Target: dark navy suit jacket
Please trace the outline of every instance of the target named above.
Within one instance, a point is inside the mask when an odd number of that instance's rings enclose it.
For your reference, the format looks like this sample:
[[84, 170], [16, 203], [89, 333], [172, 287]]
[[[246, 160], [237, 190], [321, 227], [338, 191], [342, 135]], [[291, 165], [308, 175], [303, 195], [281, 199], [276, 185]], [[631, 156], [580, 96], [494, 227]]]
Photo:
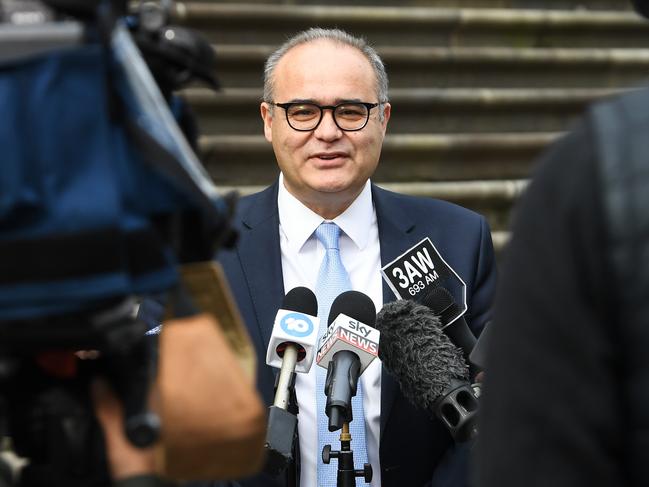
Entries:
[[[372, 185], [372, 194], [377, 216], [382, 266], [387, 264], [425, 237], [429, 237], [445, 260], [465, 281], [467, 288], [467, 323], [478, 333], [488, 320], [495, 287], [495, 261], [489, 227], [482, 216], [453, 204], [429, 198], [417, 198], [393, 193]], [[219, 252], [218, 258], [223, 266], [256, 350], [258, 363], [258, 389], [268, 405], [273, 402], [274, 370], [265, 364], [266, 349], [272, 330], [274, 318], [285, 294], [282, 275], [277, 202], [278, 182], [264, 191], [241, 199], [234, 222], [240, 233], [236, 249]], [[383, 487], [416, 487], [426, 485], [456, 487], [465, 486], [467, 477], [467, 452], [454, 448], [451, 438], [439, 422], [406, 401], [393, 377], [383, 368], [381, 391], [381, 406], [380, 473]], [[241, 485], [265, 487], [279, 485], [263, 475], [241, 481]], [[385, 302], [396, 299], [385, 283], [383, 293]]]

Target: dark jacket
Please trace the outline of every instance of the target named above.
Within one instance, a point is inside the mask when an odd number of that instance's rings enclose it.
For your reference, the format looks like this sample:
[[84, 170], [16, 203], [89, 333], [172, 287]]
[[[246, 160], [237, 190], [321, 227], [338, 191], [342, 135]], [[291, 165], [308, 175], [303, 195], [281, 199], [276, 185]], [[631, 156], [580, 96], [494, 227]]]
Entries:
[[[478, 333], [489, 318], [495, 283], [495, 261], [489, 228], [484, 218], [468, 210], [443, 201], [400, 195], [372, 186], [372, 194], [377, 216], [382, 264], [386, 264], [424, 238], [429, 236], [443, 258], [465, 280], [468, 308], [466, 319], [472, 329]], [[257, 352], [258, 370], [258, 387], [267, 405], [273, 401], [274, 370], [265, 364], [266, 351], [273, 325], [274, 317], [284, 297], [280, 248], [277, 200], [277, 183], [263, 191], [240, 200], [235, 221], [241, 235], [235, 250], [221, 252], [219, 256]], [[459, 487], [465, 485], [466, 467], [466, 451], [455, 451], [452, 440], [441, 424], [426, 412], [414, 407], [405, 400], [392, 376], [382, 370], [381, 408], [380, 473], [383, 487], [422, 486], [434, 479], [433, 485]], [[262, 475], [241, 482], [241, 485], [267, 487], [279, 484]], [[383, 288], [384, 302], [395, 299], [392, 292], [385, 283]]]
[[649, 154], [646, 141], [649, 130], [649, 90], [642, 90], [596, 105], [571, 133], [552, 146], [544, 156], [516, 212], [511, 243], [505, 253], [491, 333], [476, 460], [478, 487], [564, 487], [587, 486], [626, 487], [647, 485], [646, 462], [649, 457], [649, 347]]

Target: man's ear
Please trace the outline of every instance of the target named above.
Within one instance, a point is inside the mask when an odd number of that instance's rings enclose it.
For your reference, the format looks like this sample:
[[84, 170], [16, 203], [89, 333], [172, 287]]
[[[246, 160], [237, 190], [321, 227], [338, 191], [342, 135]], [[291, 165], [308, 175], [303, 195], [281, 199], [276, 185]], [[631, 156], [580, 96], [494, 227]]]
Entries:
[[268, 103], [262, 102], [260, 106], [260, 112], [262, 119], [264, 123], [264, 134], [267, 141], [272, 143], [272, 123], [273, 119], [272, 108]]
[[383, 119], [382, 124], [383, 134], [385, 135], [386, 130], [388, 122], [390, 118], [391, 112], [391, 105], [390, 103], [386, 103], [382, 105], [381, 104], [383, 111]]

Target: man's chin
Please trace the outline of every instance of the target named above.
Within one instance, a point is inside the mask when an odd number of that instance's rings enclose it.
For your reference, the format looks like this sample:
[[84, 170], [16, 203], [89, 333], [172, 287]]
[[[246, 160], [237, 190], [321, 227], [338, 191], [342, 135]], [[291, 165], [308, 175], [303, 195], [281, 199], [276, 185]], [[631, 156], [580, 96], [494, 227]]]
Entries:
[[347, 182], [334, 182], [324, 183], [320, 182], [319, 184], [312, 186], [312, 189], [317, 192], [329, 195], [334, 195], [339, 194], [344, 195], [355, 192], [355, 190], [352, 185]]
[[321, 170], [309, 175], [311, 177], [305, 178], [305, 182], [314, 190], [326, 193], [332, 193], [345, 192], [358, 185], [357, 179], [358, 178], [348, 172], [350, 171], [330, 169], [331, 170]]

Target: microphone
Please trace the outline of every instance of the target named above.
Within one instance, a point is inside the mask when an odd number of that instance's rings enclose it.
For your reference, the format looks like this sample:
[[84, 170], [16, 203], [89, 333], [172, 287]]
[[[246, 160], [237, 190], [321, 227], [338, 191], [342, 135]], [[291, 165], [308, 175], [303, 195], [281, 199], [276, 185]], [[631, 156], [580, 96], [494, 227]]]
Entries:
[[491, 321], [488, 321], [485, 325], [472, 351], [469, 356], [470, 361], [482, 370], [486, 370], [487, 354], [492, 326]]
[[632, 3], [636, 11], [641, 15], [647, 18], [649, 18], [649, 1], [645, 0], [632, 0]]
[[266, 364], [281, 369], [277, 379], [274, 403], [269, 409], [268, 426], [265, 447], [268, 454], [264, 470], [273, 475], [279, 475], [293, 459], [293, 448], [297, 430], [297, 416], [287, 410], [294, 385], [296, 372], [307, 373], [310, 369], [313, 361], [319, 323], [317, 316], [317, 300], [313, 292], [305, 287], [295, 287], [286, 294], [276, 316], [267, 351]]
[[287, 409], [289, 385], [290, 379], [293, 372], [307, 373], [310, 369], [313, 361], [319, 323], [317, 316], [317, 300], [314, 293], [306, 287], [296, 287], [289, 291], [285, 296], [281, 307], [277, 313], [267, 351], [266, 360], [267, 365], [281, 369], [274, 404], [283, 409]]
[[458, 316], [461, 312], [449, 291], [440, 286], [434, 288], [424, 295], [421, 300], [421, 304], [427, 306], [435, 315], [439, 317], [440, 327], [446, 336], [450, 339], [453, 344], [461, 349], [465, 361], [469, 364], [470, 378], [473, 379], [478, 372], [470, 360], [470, 355], [476, 344], [476, 338], [464, 319], [463, 315]]
[[332, 304], [328, 320], [328, 329], [321, 338], [316, 360], [318, 365], [327, 369], [325, 392], [327, 396], [326, 413], [329, 419], [329, 432], [341, 429], [344, 423], [352, 422], [351, 398], [356, 395], [359, 376], [377, 356], [380, 333], [373, 326], [376, 320], [376, 311], [372, 300], [366, 295], [357, 291], [348, 291], [339, 295]]
[[468, 381], [469, 371], [460, 351], [442, 331], [440, 319], [426, 306], [407, 300], [399, 300], [385, 305], [377, 315], [376, 326], [382, 335], [379, 356], [385, 366], [396, 378], [405, 397], [414, 405], [427, 411], [433, 416], [438, 417], [447, 428], [456, 442], [463, 442], [477, 435], [476, 425], [478, 404], [472, 388]]

